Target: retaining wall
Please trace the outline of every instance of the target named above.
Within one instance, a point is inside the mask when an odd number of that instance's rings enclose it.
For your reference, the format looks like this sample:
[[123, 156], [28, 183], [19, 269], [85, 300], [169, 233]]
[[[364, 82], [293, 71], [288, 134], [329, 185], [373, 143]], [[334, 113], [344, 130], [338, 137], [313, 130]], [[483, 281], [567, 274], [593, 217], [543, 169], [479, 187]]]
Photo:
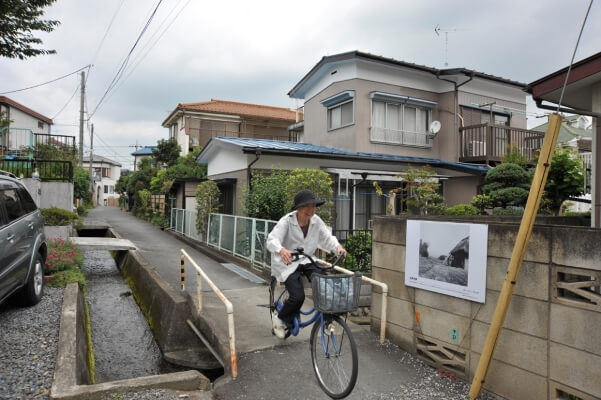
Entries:
[[[600, 293], [601, 269], [601, 230], [582, 227], [535, 225], [505, 322], [484, 385], [486, 390], [509, 399], [558, 399], [570, 394], [584, 400], [601, 398], [601, 334], [601, 297]], [[374, 279], [387, 283], [389, 287], [387, 337], [407, 351], [417, 355], [433, 366], [446, 369], [471, 383], [506, 273], [519, 225], [483, 219], [444, 219], [459, 222], [488, 223], [488, 255], [486, 287], [486, 302], [481, 304], [404, 285], [405, 273], [406, 217], [378, 217], [374, 222], [372, 259]], [[381, 290], [374, 286], [372, 306], [372, 331], [379, 332]], [[456, 329], [455, 339], [450, 333]]]

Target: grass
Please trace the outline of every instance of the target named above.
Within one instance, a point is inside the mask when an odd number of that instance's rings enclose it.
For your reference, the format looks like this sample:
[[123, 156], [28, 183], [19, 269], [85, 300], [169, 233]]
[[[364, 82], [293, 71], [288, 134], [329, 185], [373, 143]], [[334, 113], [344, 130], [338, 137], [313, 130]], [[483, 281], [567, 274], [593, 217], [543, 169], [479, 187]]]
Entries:
[[65, 288], [67, 284], [76, 282], [79, 283], [80, 288], [85, 289], [86, 285], [86, 281], [83, 272], [79, 269], [68, 269], [56, 272], [51, 275], [52, 279], [46, 285], [50, 287]]

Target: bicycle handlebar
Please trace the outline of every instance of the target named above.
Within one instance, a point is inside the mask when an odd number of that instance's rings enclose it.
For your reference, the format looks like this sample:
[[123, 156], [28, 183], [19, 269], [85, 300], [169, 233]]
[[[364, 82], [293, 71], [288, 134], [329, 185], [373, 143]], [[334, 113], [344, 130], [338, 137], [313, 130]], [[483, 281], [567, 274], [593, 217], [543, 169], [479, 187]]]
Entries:
[[337, 256], [333, 263], [329, 263], [323, 260], [319, 259], [314, 259], [309, 255], [304, 253], [304, 248], [300, 247], [295, 249], [292, 253], [292, 260], [295, 261], [299, 260], [300, 256], [306, 257], [311, 263], [319, 268], [323, 269], [332, 268], [339, 263], [342, 258], [344, 257], [345, 253], [343, 252], [337, 255]]

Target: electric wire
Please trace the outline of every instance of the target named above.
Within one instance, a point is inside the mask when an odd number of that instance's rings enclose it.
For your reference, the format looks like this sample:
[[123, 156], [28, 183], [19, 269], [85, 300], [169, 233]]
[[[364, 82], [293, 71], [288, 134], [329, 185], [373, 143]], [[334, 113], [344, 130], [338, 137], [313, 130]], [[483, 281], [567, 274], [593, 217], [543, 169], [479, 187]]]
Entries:
[[96, 113], [110, 91], [115, 87], [117, 83], [121, 78], [123, 74], [131, 56], [153, 19], [159, 7], [163, 0], [158, 0], [158, 1], [153, 11], [145, 24], [121, 65], [99, 101], [96, 105], [93, 110], [89, 115], [89, 119]]
[[557, 109], [558, 114], [562, 104], [563, 98], [568, 81], [571, 70], [574, 60], [579, 44], [589, 13], [594, 0], [590, 0], [580, 31], [578, 37], [573, 53], [572, 58], [567, 71], [564, 83], [562, 89]]
[[85, 69], [90, 67], [90, 65], [87, 65], [75, 71], [70, 73], [51, 80], [46, 82], [35, 85], [20, 89], [10, 91], [0, 92], [0, 95], [14, 93], [23, 91], [35, 88], [49, 84], [65, 78], [80, 72]]
[[53, 120], [64, 111], [64, 110], [69, 104], [72, 100], [77, 92], [80, 88], [80, 86], [82, 85], [78, 84], [75, 89], [73, 93], [68, 100], [64, 105], [52, 118], [52, 120]]
[[175, 10], [177, 6], [173, 7], [167, 16], [159, 26], [157, 30], [150, 38], [133, 61], [134, 65], [128, 71], [127, 75], [122, 79], [117, 88], [113, 91], [111, 95], [117, 91], [125, 82], [137, 68], [140, 63], [141, 63], [160, 40], [179, 16], [183, 10], [187, 7], [191, 0], [188, 0], [184, 5], [171, 20], [166, 28], [162, 31], [158, 37], [152, 44], [148, 50], [144, 51], [148, 46], [164, 24]]

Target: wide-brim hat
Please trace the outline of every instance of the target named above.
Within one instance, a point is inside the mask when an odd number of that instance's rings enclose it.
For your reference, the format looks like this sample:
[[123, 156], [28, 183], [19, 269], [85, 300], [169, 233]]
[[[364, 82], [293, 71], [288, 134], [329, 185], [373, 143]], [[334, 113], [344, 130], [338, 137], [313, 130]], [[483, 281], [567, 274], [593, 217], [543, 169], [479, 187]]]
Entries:
[[317, 199], [313, 193], [309, 190], [300, 190], [295, 196], [294, 199], [294, 205], [292, 206], [292, 210], [295, 210], [303, 206], [315, 204], [316, 206], [320, 206], [324, 204], [326, 200]]

